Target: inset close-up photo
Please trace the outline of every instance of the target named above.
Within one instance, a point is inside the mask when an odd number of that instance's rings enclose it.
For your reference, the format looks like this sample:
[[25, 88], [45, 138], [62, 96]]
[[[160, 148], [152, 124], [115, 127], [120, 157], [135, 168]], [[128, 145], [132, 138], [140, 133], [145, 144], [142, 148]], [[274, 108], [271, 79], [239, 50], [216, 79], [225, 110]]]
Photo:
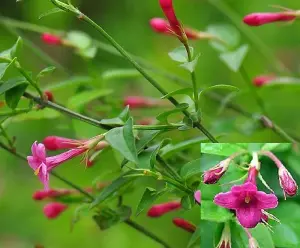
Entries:
[[299, 168], [300, 164], [300, 155], [293, 145], [288, 143], [221, 143], [217, 144], [201, 144], [201, 168], [203, 180], [201, 187], [201, 222], [199, 226], [201, 235], [201, 247], [213, 247], [222, 248], [233, 247], [237, 248], [280, 247], [299, 247], [300, 219], [299, 211], [300, 211], [299, 197], [297, 193], [300, 180]]

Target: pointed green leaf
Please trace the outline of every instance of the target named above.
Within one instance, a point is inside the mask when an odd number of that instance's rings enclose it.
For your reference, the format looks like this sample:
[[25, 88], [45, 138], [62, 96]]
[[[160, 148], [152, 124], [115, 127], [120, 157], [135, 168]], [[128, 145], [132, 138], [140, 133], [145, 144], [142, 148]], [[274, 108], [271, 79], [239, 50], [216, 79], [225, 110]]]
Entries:
[[56, 68], [57, 67], [52, 66], [44, 68], [42, 71], [40, 71], [36, 77], [37, 82], [40, 78], [41, 78], [52, 73], [53, 73]]
[[8, 62], [8, 60], [10, 60], [14, 59], [17, 54], [21, 48], [23, 44], [22, 38], [20, 37], [19, 36], [15, 44], [11, 48], [0, 53], [0, 61], [3, 60], [3, 62]]
[[200, 91], [199, 95], [198, 97], [200, 102], [202, 96], [209, 91], [214, 90], [225, 89], [223, 90], [235, 91], [235, 92], [239, 91], [239, 88], [236, 87], [231, 85], [220, 84], [218, 85], [214, 85], [206, 88]]
[[193, 72], [194, 72], [197, 65], [198, 61], [200, 55], [198, 55], [195, 59], [190, 62], [185, 62], [185, 63], [180, 65], [180, 67], [182, 67], [192, 73]]
[[239, 71], [240, 68], [248, 52], [249, 48], [249, 46], [247, 45], [243, 45], [236, 50], [235, 51], [222, 53], [220, 56], [220, 59], [227, 65], [229, 69], [235, 72]]
[[168, 123], [168, 119], [169, 115], [181, 112], [189, 107], [189, 104], [185, 103], [182, 103], [178, 105], [175, 109], [168, 111], [165, 112], [158, 115], [158, 116], [155, 118], [161, 122], [163, 122]]
[[181, 200], [181, 204], [182, 208], [186, 210], [190, 210], [195, 204], [194, 196], [192, 195], [186, 195], [182, 197]]
[[125, 124], [123, 127], [119, 127], [111, 129], [105, 136], [107, 141], [114, 149], [118, 151], [127, 159], [132, 162], [136, 164], [138, 164], [137, 152], [135, 144], [135, 139], [133, 133], [133, 121], [131, 117]]
[[181, 94], [191, 96], [193, 95], [193, 88], [181, 88], [183, 89], [178, 89], [171, 92], [161, 97], [161, 99], [166, 99], [172, 96], [179, 95], [183, 95]]
[[222, 143], [214, 144], [206, 143], [202, 143], [201, 146], [201, 153], [213, 154], [223, 156], [229, 156], [233, 154], [234, 153], [244, 151], [246, 150], [246, 148], [245, 144], [241, 143], [234, 143], [236, 144], [230, 143]]
[[121, 79], [136, 78], [141, 77], [141, 75], [137, 70], [133, 69], [109, 69], [111, 70], [106, 71], [102, 74], [102, 78], [105, 80]]
[[5, 99], [7, 106], [13, 109], [15, 109], [18, 105], [19, 102], [25, 91], [28, 86], [28, 83], [23, 83], [5, 92]]
[[154, 168], [156, 162], [156, 158], [161, 148], [162, 148], [171, 142], [171, 139], [169, 138], [165, 138], [167, 139], [163, 139], [159, 145], [155, 148], [150, 157], [150, 168]]
[[[172, 51], [168, 54], [170, 58], [174, 61], [183, 63], [188, 62], [188, 55], [185, 47], [183, 46], [181, 46], [177, 48]], [[190, 50], [193, 58], [193, 47], [190, 47]]]
[[232, 213], [227, 209], [220, 207], [213, 202], [211, 201], [206, 200], [202, 200], [201, 203], [201, 219], [215, 222], [225, 222], [233, 218], [234, 217], [233, 213]]
[[45, 17], [56, 13], [63, 12], [63, 10], [59, 8], [55, 8], [51, 9], [42, 14], [38, 17], [39, 20]]
[[11, 79], [5, 82], [1, 85], [0, 86], [0, 95], [4, 94], [7, 91], [16, 87], [17, 86], [24, 84], [28, 83], [27, 82], [25, 78], [21, 77], [17, 78]]

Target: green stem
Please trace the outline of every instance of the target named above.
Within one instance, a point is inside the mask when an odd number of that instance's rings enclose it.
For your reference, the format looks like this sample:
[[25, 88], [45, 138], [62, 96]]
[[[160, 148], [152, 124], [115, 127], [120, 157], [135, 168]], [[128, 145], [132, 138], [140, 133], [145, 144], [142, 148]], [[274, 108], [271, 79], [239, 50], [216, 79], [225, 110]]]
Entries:
[[[196, 77], [195, 71], [192, 71], [191, 74], [192, 83], [193, 87], [194, 97], [195, 111], [198, 115], [199, 107], [198, 91]], [[188, 61], [191, 62], [192, 62], [193, 58], [192, 57], [190, 46], [189, 47], [188, 43], [184, 43], [184, 46], [187, 52], [188, 57]]]
[[14, 145], [13, 142], [8, 135], [6, 131], [0, 123], [0, 129], [2, 133], [1, 133], [7, 141], [11, 149], [13, 149]]
[[[135, 67], [137, 71], [139, 71], [144, 78], [163, 95], [167, 95], [169, 93], [163, 89], [139, 64], [132, 58], [128, 52], [124, 50], [122, 46], [117, 43], [109, 34], [91, 19], [89, 17], [82, 13], [72, 5], [68, 5], [57, 0], [51, 0], [53, 4], [60, 8], [64, 10], [72, 13], [78, 16], [80, 16], [80, 20], [82, 20], [86, 22], [96, 29], [102, 36], [118, 50], [121, 55]], [[212, 142], [217, 142], [217, 140], [211, 135], [208, 130], [199, 123], [196, 127], [200, 130], [205, 130], [204, 134], [205, 134], [209, 133], [208, 137], [211, 141]], [[167, 98], [176, 108], [179, 104], [176, 99], [171, 96]], [[191, 115], [188, 111], [182, 109], [182, 113], [186, 116], [192, 120]], [[198, 127], [201, 126], [201, 128]]]
[[173, 124], [171, 125], [133, 125], [133, 129], [140, 130], [170, 130], [177, 129], [182, 126], [184, 125], [180, 124]]
[[156, 158], [158, 163], [159, 162], [166, 171], [179, 182], [181, 183], [182, 181], [182, 179], [175, 169], [172, 167], [167, 163], [163, 160], [161, 156], [157, 156]]

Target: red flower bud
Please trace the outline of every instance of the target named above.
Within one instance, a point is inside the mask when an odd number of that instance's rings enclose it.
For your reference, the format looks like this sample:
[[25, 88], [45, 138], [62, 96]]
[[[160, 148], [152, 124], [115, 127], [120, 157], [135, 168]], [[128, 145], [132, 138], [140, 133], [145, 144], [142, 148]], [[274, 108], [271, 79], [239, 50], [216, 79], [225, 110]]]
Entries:
[[204, 172], [203, 177], [203, 182], [206, 184], [214, 184], [218, 182], [219, 180], [227, 170], [231, 161], [231, 158], [228, 158], [222, 161], [218, 164], [207, 171]]
[[198, 190], [194, 193], [194, 197], [195, 201], [199, 204], [201, 204], [201, 192], [202, 191]]
[[73, 192], [71, 190], [63, 189], [56, 190], [52, 189], [48, 190], [41, 190], [34, 192], [33, 196], [31, 197], [35, 200], [43, 200], [47, 198], [54, 198], [70, 194]]
[[142, 118], [144, 119], [137, 120], [137, 124], [142, 125], [150, 125], [155, 123], [156, 122], [154, 118]]
[[282, 12], [280, 13], [281, 12], [277, 13], [253, 13], [246, 16], [243, 18], [244, 23], [250, 26], [258, 26], [270, 23], [281, 21], [285, 22], [294, 20], [296, 17], [293, 15]]
[[41, 39], [42, 39], [44, 43], [51, 45], [61, 45], [62, 43], [62, 41], [61, 37], [51, 34], [47, 33], [43, 33], [45, 34], [42, 34]]
[[81, 141], [73, 139], [63, 138], [65, 137], [53, 136], [47, 136], [43, 141], [44, 146], [49, 150], [69, 149], [76, 148], [82, 144]]
[[290, 196], [294, 196], [297, 193], [298, 187], [297, 183], [295, 181], [287, 169], [283, 166], [281, 166], [278, 171], [280, 185], [284, 192], [284, 194], [286, 194]]
[[194, 233], [196, 230], [196, 226], [194, 225], [188, 221], [184, 219], [180, 218], [174, 218], [173, 220], [173, 224], [174, 224], [178, 227], [183, 229], [189, 232]]
[[43, 211], [45, 215], [48, 219], [53, 219], [57, 217], [68, 208], [68, 205], [56, 202], [52, 202], [54, 203], [50, 203], [46, 205], [45, 204]]
[[137, 96], [129, 96], [124, 99], [124, 104], [122, 105], [127, 106], [127, 104], [130, 108], [134, 109], [141, 108], [145, 108], [159, 106], [161, 105], [158, 100], [148, 98]]
[[150, 217], [159, 217], [167, 213], [180, 208], [181, 207], [181, 203], [177, 201], [172, 201], [174, 202], [169, 202], [161, 204], [159, 204], [152, 206], [149, 210], [147, 214]]
[[54, 100], [53, 93], [50, 91], [45, 91], [44, 93], [48, 101], [54, 102]]
[[274, 75], [260, 75], [262, 76], [258, 76], [253, 79], [253, 83], [256, 87], [260, 87], [266, 84], [276, 78]]

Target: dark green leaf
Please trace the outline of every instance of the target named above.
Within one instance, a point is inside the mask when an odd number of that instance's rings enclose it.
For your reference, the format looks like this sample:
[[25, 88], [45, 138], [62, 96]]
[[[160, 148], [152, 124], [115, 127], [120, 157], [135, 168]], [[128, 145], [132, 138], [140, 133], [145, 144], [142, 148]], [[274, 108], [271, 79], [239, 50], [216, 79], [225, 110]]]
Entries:
[[13, 109], [15, 109], [18, 105], [19, 102], [25, 91], [28, 86], [28, 83], [23, 83], [5, 92], [5, 99], [7, 106]]
[[132, 118], [129, 118], [125, 125], [123, 127], [119, 127], [111, 129], [105, 136], [108, 142], [113, 148], [121, 153], [124, 157], [130, 161], [136, 163], [134, 164], [138, 164], [137, 152], [135, 144], [135, 139], [133, 133], [133, 122]]
[[[170, 52], [169, 53], [169, 57], [174, 61], [183, 63], [188, 62], [188, 55], [185, 47], [183, 46], [181, 46], [177, 48]], [[190, 50], [193, 58], [193, 47], [190, 47]]]
[[181, 200], [181, 204], [182, 208], [186, 210], [190, 210], [195, 204], [194, 196], [192, 195], [186, 195], [182, 197]]
[[11, 79], [5, 82], [1, 85], [0, 86], [0, 95], [4, 94], [7, 91], [16, 87], [17, 86], [22, 85], [27, 83], [26, 79], [24, 78], [13, 78], [15, 79]]
[[203, 200], [201, 202], [201, 219], [215, 222], [225, 222], [233, 218], [233, 213], [232, 213], [228, 210], [224, 208], [220, 207], [211, 201]]
[[236, 50], [235, 51], [222, 53], [220, 56], [220, 59], [227, 65], [229, 69], [235, 72], [238, 72], [247, 54], [249, 49], [248, 45], [243, 45]]
[[189, 104], [185, 103], [182, 103], [178, 105], [175, 109], [168, 111], [165, 112], [158, 115], [158, 116], [155, 118], [161, 122], [168, 122], [168, 119], [169, 115], [181, 112], [189, 107]]

